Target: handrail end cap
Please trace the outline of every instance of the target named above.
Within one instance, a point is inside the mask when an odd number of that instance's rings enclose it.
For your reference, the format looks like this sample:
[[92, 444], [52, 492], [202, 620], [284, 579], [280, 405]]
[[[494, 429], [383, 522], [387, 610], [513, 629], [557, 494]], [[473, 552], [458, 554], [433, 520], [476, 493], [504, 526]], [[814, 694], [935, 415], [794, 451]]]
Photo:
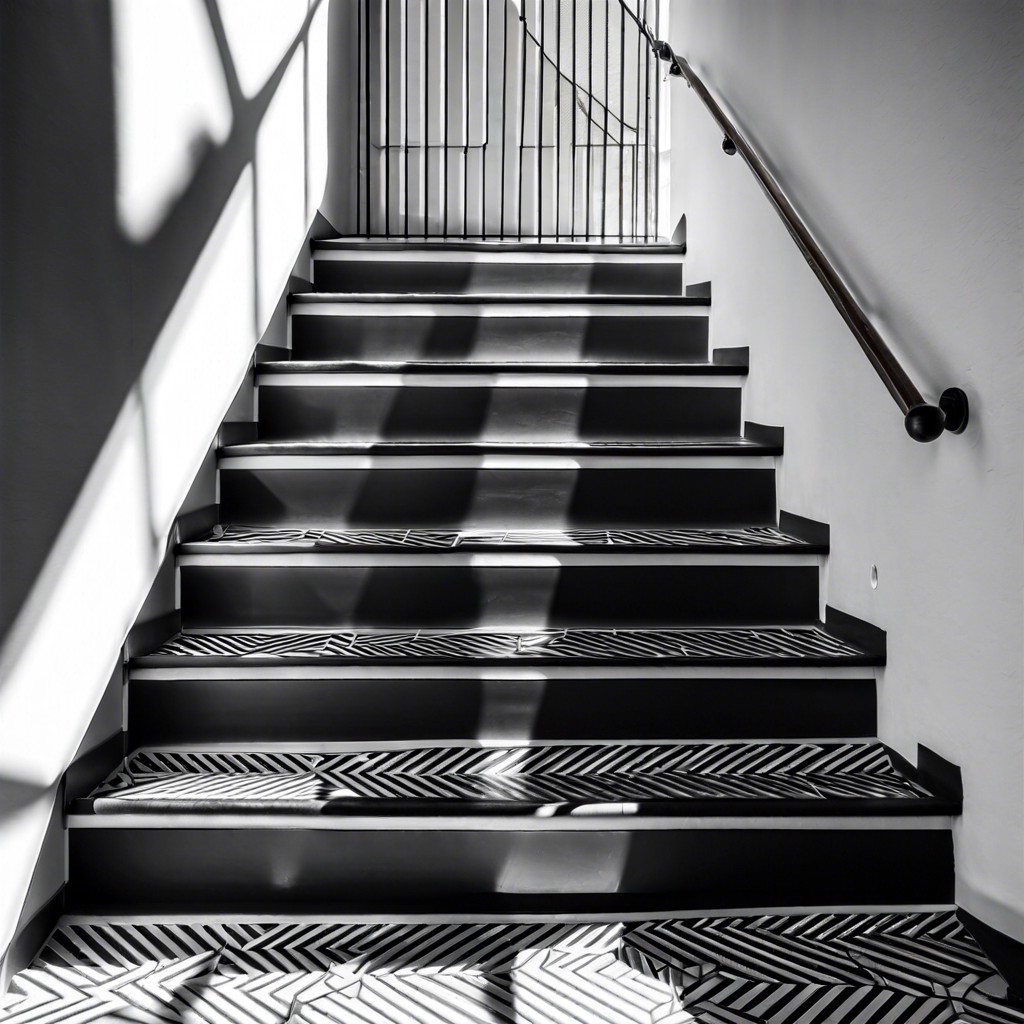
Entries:
[[930, 442], [940, 437], [945, 428], [945, 415], [942, 409], [938, 406], [923, 403], [914, 406], [909, 409], [905, 417], [905, 427], [910, 437], [919, 442]]

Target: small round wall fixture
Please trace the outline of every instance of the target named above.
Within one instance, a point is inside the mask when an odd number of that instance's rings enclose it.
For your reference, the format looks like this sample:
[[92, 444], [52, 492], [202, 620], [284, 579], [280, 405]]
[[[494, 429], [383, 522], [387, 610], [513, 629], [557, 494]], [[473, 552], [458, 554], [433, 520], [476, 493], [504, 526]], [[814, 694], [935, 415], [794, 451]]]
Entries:
[[877, 589], [878, 585], [878, 572], [877, 565], [872, 564], [870, 570], [870, 584], [872, 589]]
[[945, 415], [945, 429], [956, 434], [964, 433], [969, 420], [969, 402], [966, 393], [960, 388], [953, 387], [945, 390], [940, 397], [939, 405]]

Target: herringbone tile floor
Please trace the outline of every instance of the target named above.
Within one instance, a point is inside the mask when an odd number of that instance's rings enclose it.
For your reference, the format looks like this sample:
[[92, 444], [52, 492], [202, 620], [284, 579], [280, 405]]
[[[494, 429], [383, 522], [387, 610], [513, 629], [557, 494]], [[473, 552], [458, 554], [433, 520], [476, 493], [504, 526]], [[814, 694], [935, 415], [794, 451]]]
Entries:
[[306, 921], [134, 923], [69, 919], [62, 923], [32, 966], [18, 975], [0, 1007], [1, 1024], [82, 1024], [93, 1021], [134, 1021], [143, 1024], [233, 1024], [250, 1021], [265, 1024], [563, 1024], [587, 1022], [661, 1024], [977, 1024], [1024, 1024], [1024, 1012], [1007, 1006], [994, 968], [951, 911], [930, 913], [726, 917], [605, 924], [525, 923], [439, 924], [358, 924]]

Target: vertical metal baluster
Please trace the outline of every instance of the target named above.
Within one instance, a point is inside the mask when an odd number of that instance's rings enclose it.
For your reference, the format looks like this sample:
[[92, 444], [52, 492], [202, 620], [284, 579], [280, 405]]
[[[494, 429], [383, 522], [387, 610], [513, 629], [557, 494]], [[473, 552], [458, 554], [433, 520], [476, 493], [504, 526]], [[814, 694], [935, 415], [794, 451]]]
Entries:
[[443, 51], [443, 93], [442, 116], [444, 125], [443, 132], [443, 182], [442, 205], [442, 231], [443, 237], [448, 238], [449, 196], [449, 74], [450, 69], [449, 58], [449, 37], [450, 33], [449, 16], [449, 4], [452, 0], [442, 0], [444, 46]]
[[[654, 83], [655, 93], [654, 142], [653, 150], [654, 156], [654, 191], [652, 205], [652, 227], [651, 234], [654, 241], [658, 241], [658, 218], [660, 199], [660, 124], [661, 76], [656, 75]], [[660, 39], [660, 3], [656, 3], [655, 12], [655, 37]]]
[[370, 52], [371, 44], [371, 0], [365, 0], [361, 7], [365, 10], [364, 27], [365, 31], [363, 39], [364, 47], [364, 67], [365, 145], [365, 163], [366, 229], [366, 237], [372, 237], [372, 191], [373, 169], [371, 165], [371, 132], [372, 128]]
[[409, 239], [409, 223], [410, 191], [409, 183], [410, 161], [409, 81], [411, 71], [409, 21], [409, 6], [410, 0], [404, 0], [404, 114], [403, 137], [404, 159], [404, 238]]
[[485, 52], [483, 65], [484, 79], [484, 93], [482, 117], [483, 135], [481, 150], [480, 228], [480, 236], [482, 240], [487, 240], [486, 197], [487, 148], [489, 140], [490, 122], [490, 78], [491, 62], [490, 17], [490, 0], [484, 0], [483, 31], [483, 41]]
[[620, 61], [620, 96], [619, 119], [619, 177], [618, 182], [619, 204], [619, 240], [621, 244], [624, 237], [624, 165], [625, 143], [625, 11], [620, 3], [620, 34], [619, 39]]
[[390, 187], [390, 79], [391, 75], [390, 62], [390, 0], [383, 0], [382, 54], [384, 77], [384, 105], [383, 109], [384, 149], [385, 236], [390, 237], [391, 192]]
[[469, 35], [469, 11], [468, 0], [463, 0], [464, 65], [463, 72], [463, 111], [464, 133], [463, 158], [463, 228], [462, 237], [466, 240], [468, 229], [468, 185], [469, 169], [468, 165], [470, 120], [469, 113], [469, 62], [470, 58]]
[[561, 223], [560, 218], [562, 189], [561, 180], [561, 143], [562, 127], [560, 115], [560, 97], [562, 89], [561, 57], [562, 53], [562, 13], [560, 5], [556, 3], [555, 16], [556, 46], [555, 73], [554, 77], [555, 85], [555, 145], [554, 168], [555, 190], [553, 235], [555, 242], [561, 237]]
[[[520, 21], [523, 27], [522, 32], [522, 59], [521, 92], [520, 130], [518, 156], [518, 198], [517, 221], [517, 239], [521, 241], [523, 226], [523, 174], [525, 139], [526, 78], [527, 64], [527, 42], [525, 13], [520, 15]], [[523, 10], [525, 12], [525, 0]]]
[[601, 242], [605, 241], [607, 237], [607, 209], [608, 187], [607, 174], [608, 160], [609, 124], [610, 88], [609, 72], [610, 68], [610, 25], [611, 17], [609, 7], [609, 0], [605, 0], [604, 12], [605, 16], [605, 35], [604, 58], [605, 81], [604, 86], [604, 133], [602, 142], [601, 219]]
[[364, 172], [361, 166], [362, 150], [363, 113], [362, 109], [363, 23], [363, 0], [360, 1], [356, 8], [357, 31], [356, 40], [356, 105], [357, 125], [356, 148], [356, 192], [355, 215], [355, 235], [362, 234], [361, 214], [363, 201], [362, 196]]
[[571, 240], [575, 240], [576, 234], [576, 182], [577, 170], [576, 166], [577, 156], [577, 112], [578, 108], [576, 83], [578, 79], [577, 58], [577, 6], [580, 0], [572, 0], [572, 93], [570, 99], [572, 106], [572, 134], [570, 143], [571, 171], [571, 193], [570, 236]]
[[588, 89], [587, 112], [586, 180], [585, 199], [586, 204], [585, 237], [589, 242], [591, 231], [591, 193], [592, 157], [593, 100], [593, 0], [589, 0], [588, 37]]
[[501, 117], [501, 188], [499, 216], [499, 237], [505, 237], [506, 170], [507, 166], [507, 102], [508, 80], [508, 10], [506, 6], [506, 0], [501, 0], [502, 26], [502, 84]]
[[[641, 89], [643, 77], [643, 71], [647, 58], [647, 48], [642, 33], [638, 31], [637, 36], [636, 77], [636, 102], [635, 121], [636, 129], [634, 142], [633, 163], [633, 202], [632, 235], [635, 242], [640, 236], [639, 226], [640, 194], [639, 184], [640, 176], [641, 141]], [[639, 14], [639, 0], [637, 0], [637, 6]]]
[[537, 215], [536, 226], [537, 236], [539, 242], [543, 234], [543, 171], [543, 109], [545, 68], [544, 53], [545, 21], [544, 0], [538, 0], [539, 6], [539, 19], [540, 23], [539, 46], [537, 57], [538, 86], [537, 101], [537, 149], [536, 168]]
[[[650, 209], [650, 84], [651, 57], [649, 51], [645, 57], [645, 100], [644, 123], [644, 242], [649, 241]], [[643, 18], [645, 25], [647, 22], [647, 0], [643, 0], [644, 8]]]
[[430, 0], [423, 0], [423, 16], [421, 30], [423, 42], [423, 82], [422, 93], [423, 97], [422, 132], [423, 190], [422, 199], [423, 237], [427, 239], [430, 235], [429, 213], [430, 207], [429, 178], [430, 146], [429, 117], [430, 103], [430, 65], [429, 54]]

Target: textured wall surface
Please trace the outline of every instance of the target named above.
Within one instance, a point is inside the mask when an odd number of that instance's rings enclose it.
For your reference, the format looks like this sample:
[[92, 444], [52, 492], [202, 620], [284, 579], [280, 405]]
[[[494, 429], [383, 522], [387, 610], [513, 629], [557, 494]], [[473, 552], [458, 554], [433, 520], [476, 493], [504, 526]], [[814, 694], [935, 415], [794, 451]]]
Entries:
[[[752, 346], [746, 418], [786, 427], [780, 486], [782, 508], [831, 523], [833, 546], [828, 578], [828, 603], [889, 630], [889, 663], [880, 680], [880, 737], [913, 759], [918, 741], [963, 767], [966, 812], [956, 827], [958, 901], [990, 925], [1024, 940], [1024, 702], [1022, 494], [1024, 487], [1024, 344], [1022, 340], [1022, 152], [1024, 13], [1019, 3], [931, 0], [818, 2], [814, 0], [673, 0], [671, 38], [763, 154], [869, 314], [928, 398], [955, 384], [969, 391], [973, 416], [969, 432], [922, 446], [906, 437], [898, 411], [742, 162], [725, 156], [709, 115], [682, 82], [673, 86], [673, 223], [685, 211], [690, 235], [685, 279], [714, 281], [713, 344]], [[868, 583], [872, 564], [878, 567], [878, 589]]]

